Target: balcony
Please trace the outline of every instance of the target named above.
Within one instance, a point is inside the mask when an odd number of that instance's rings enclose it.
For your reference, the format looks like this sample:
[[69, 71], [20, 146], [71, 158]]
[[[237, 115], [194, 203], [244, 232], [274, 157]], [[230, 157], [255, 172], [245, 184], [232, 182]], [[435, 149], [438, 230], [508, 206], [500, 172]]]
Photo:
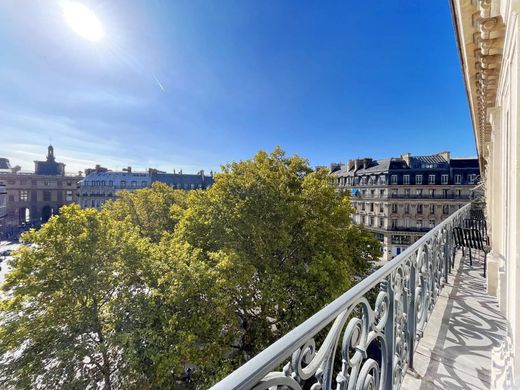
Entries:
[[475, 260], [471, 267], [455, 250], [452, 231], [468, 217], [472, 206], [467, 204], [412, 245], [400, 255], [372, 274], [214, 386], [214, 390], [235, 389], [306, 388], [329, 389], [333, 388], [380, 389], [402, 388], [406, 389], [429, 388], [489, 388], [492, 348], [496, 347], [506, 327], [495, 300], [486, 294], [485, 280], [482, 276], [482, 259]]

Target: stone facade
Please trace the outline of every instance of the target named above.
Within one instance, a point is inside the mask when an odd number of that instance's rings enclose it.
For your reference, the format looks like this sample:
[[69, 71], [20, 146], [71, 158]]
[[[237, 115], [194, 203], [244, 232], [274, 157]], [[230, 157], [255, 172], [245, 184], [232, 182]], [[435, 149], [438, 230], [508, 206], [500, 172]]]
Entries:
[[486, 196], [486, 210], [491, 247], [488, 259], [487, 288], [489, 293], [497, 296], [502, 310], [508, 321], [508, 334], [493, 358], [492, 387], [498, 389], [520, 388], [520, 261], [520, 113], [518, 109], [518, 98], [520, 91], [519, 65], [520, 61], [520, 2], [516, 0], [451, 0], [455, 30], [473, 125]]
[[205, 175], [203, 171], [197, 174], [170, 173], [161, 172], [154, 169], [149, 169], [148, 172], [132, 172], [131, 166], [120, 172], [110, 171], [104, 168], [98, 166], [94, 169], [86, 170], [87, 176], [79, 183], [78, 198], [78, 202], [82, 208], [93, 207], [100, 209], [106, 201], [116, 199], [120, 190], [133, 191], [142, 188], [150, 187], [153, 182], [162, 182], [174, 188], [186, 190], [201, 189], [205, 189], [212, 185], [214, 177]]
[[375, 233], [376, 238], [381, 242], [382, 260], [390, 260], [402, 252], [440, 222], [471, 200], [472, 190], [476, 185], [479, 174], [478, 160], [474, 158], [455, 159], [450, 157], [448, 151], [434, 155], [413, 157], [409, 154], [405, 154], [398, 158], [375, 160], [368, 158], [349, 161], [347, 165], [337, 164], [331, 165], [331, 176], [338, 189], [349, 192], [354, 210], [353, 219], [355, 223], [361, 224]]
[[49, 145], [47, 161], [35, 161], [35, 173], [23, 172], [16, 168], [10, 168], [8, 160], [4, 159], [7, 165], [0, 170], [0, 180], [6, 185], [7, 208], [4, 229], [12, 229], [22, 226], [38, 226], [47, 221], [50, 217], [58, 212], [61, 206], [75, 202], [78, 181], [83, 177], [65, 175], [64, 164], [55, 161], [53, 148]]

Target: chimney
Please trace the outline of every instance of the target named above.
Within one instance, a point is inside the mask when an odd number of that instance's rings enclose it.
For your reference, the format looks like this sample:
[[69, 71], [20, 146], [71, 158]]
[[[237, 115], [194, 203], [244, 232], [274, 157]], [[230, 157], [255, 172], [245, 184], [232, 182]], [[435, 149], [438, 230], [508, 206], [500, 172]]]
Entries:
[[348, 171], [351, 171], [354, 167], [354, 160], [349, 160], [348, 163]]
[[372, 161], [372, 159], [370, 158], [364, 158], [363, 161], [363, 169], [367, 169]]
[[411, 167], [411, 163], [410, 165], [411, 159], [411, 153], [406, 153], [402, 155], [401, 154], [401, 159], [405, 161], [408, 167]]

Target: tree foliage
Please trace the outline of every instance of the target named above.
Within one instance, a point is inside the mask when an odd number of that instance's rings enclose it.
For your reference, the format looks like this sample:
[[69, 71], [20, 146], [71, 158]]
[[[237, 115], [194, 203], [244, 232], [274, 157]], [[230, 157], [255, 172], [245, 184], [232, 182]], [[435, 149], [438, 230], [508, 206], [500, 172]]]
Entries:
[[152, 188], [123, 193], [117, 201], [108, 203], [101, 212], [68, 205], [38, 231], [31, 231], [23, 238], [33, 246], [22, 248], [12, 262], [12, 269], [3, 286], [0, 317], [0, 387], [13, 388], [171, 388], [181, 385], [184, 369], [194, 367], [194, 384], [206, 385], [228, 373], [352, 286], [356, 275], [362, 276], [369, 271], [370, 260], [378, 256], [379, 245], [367, 232], [351, 223], [351, 207], [348, 197], [336, 191], [329, 181], [325, 170], [312, 171], [307, 161], [297, 156], [287, 157], [279, 148], [271, 153], [259, 152], [253, 159], [225, 165], [209, 190], [184, 192], [156, 183]]

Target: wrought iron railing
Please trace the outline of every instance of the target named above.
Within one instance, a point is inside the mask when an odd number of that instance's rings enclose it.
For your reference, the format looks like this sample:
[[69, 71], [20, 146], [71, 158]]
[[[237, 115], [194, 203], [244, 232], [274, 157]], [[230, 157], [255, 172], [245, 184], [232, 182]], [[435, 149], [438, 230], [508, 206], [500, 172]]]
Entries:
[[[412, 245], [400, 255], [366, 278], [214, 386], [212, 390], [247, 389], [263, 390], [270, 389], [330, 389], [334, 387], [338, 389], [398, 389], [408, 367], [412, 367], [416, 343], [420, 339], [438, 296], [453, 266], [454, 246], [452, 231], [454, 227], [461, 226], [464, 219], [468, 218], [471, 205], [468, 204], [456, 212]], [[329, 326], [329, 331], [322, 337], [322, 331]], [[324, 340], [319, 345], [315, 345], [318, 339]]]

